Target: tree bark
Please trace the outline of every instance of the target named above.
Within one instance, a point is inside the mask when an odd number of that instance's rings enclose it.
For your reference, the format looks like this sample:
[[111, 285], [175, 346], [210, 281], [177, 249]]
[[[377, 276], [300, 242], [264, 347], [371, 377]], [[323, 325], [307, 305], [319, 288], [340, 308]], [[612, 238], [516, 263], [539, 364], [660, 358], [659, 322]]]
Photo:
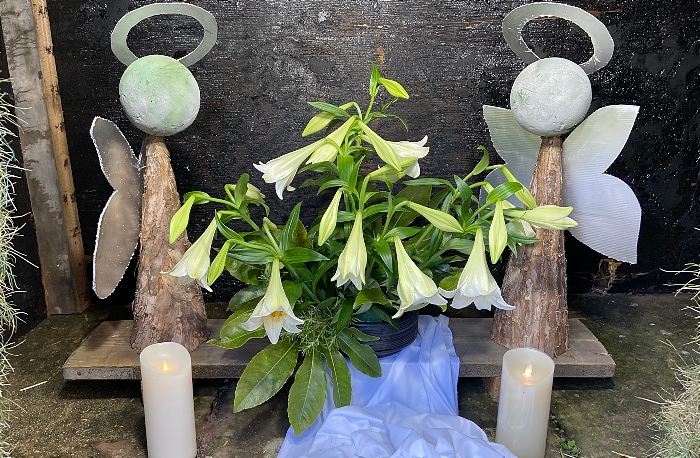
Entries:
[[[566, 352], [568, 341], [568, 323], [566, 265], [563, 231], [547, 230], [537, 228], [536, 235], [540, 242], [519, 248], [517, 257], [512, 255], [509, 259], [503, 284], [503, 296], [507, 303], [516, 307], [512, 311], [497, 310], [492, 325], [492, 337], [496, 342], [509, 348], [528, 347], [539, 349], [554, 358]], [[562, 145], [561, 136], [543, 138], [530, 189], [538, 205], [562, 205]]]
[[150, 344], [166, 341], [179, 342], [191, 352], [208, 338], [206, 312], [200, 287], [194, 281], [187, 285], [181, 285], [176, 277], [161, 273], [170, 270], [180, 260], [190, 244], [185, 234], [170, 246], [168, 239], [170, 219], [179, 207], [180, 202], [167, 148], [162, 137], [148, 136], [145, 147], [146, 160], [140, 241], [140, 257], [137, 280], [137, 294], [133, 306], [135, 323], [131, 338], [131, 347], [140, 352]]

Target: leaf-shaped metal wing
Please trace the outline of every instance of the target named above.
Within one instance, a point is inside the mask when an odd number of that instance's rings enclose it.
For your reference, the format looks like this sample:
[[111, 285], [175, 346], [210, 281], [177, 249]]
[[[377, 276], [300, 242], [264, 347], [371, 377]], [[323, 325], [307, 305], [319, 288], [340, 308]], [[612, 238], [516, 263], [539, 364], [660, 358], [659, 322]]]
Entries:
[[96, 116], [92, 124], [90, 132], [97, 151], [103, 173], [114, 189], [100, 216], [93, 258], [93, 289], [99, 298], [105, 298], [112, 293], [122, 278], [132, 258], [139, 241], [143, 187], [142, 164], [135, 156], [127, 141], [117, 126], [111, 121]]
[[[503, 159], [511, 172], [524, 186], [529, 187], [541, 144], [541, 137], [527, 131], [517, 123], [511, 110], [485, 105], [483, 109], [484, 117], [488, 127], [494, 147], [498, 153]], [[502, 172], [496, 169], [487, 175], [486, 180], [495, 187], [507, 181]], [[508, 200], [517, 207], [522, 207], [522, 203], [513, 195]], [[483, 204], [485, 200], [485, 194], [483, 190], [480, 198]]]
[[[575, 207], [570, 216], [580, 225], [569, 229], [572, 235], [591, 248], [609, 257], [625, 262], [636, 263], [637, 257], [636, 247], [641, 220], [641, 209], [634, 193], [623, 181], [604, 173], [617, 157], [626, 143], [640, 107], [624, 105], [615, 105], [599, 109], [580, 124], [564, 141], [562, 154], [563, 166], [563, 205]], [[511, 110], [484, 105], [484, 115], [495, 148], [515, 177], [525, 185], [530, 184], [539, 149], [541, 138], [527, 131], [516, 122]], [[505, 181], [501, 172], [496, 170], [487, 175], [487, 180], [495, 187]], [[511, 197], [510, 201], [516, 205], [522, 205]]]
[[602, 108], [593, 113], [574, 130], [563, 143], [563, 202], [574, 207], [570, 216], [580, 224], [569, 230], [573, 236], [591, 248], [611, 258], [633, 264], [637, 263], [637, 243], [641, 221], [641, 208], [633, 191], [621, 180], [604, 173], [621, 152], [630, 134], [640, 107], [624, 105], [617, 105]]

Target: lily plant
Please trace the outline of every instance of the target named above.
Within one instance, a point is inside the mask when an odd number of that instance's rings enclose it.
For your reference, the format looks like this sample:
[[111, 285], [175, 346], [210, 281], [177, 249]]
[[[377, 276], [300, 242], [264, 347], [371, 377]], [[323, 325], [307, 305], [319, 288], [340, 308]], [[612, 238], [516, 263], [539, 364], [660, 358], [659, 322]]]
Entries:
[[[170, 230], [171, 243], [185, 231], [193, 205], [212, 204], [216, 206], [210, 226], [169, 273], [184, 282], [196, 281], [207, 290], [225, 271], [248, 285], [235, 294], [228, 305], [232, 313], [223, 326], [219, 338], [209, 343], [227, 348], [238, 348], [251, 339], [269, 338], [270, 344], [253, 357], [238, 381], [234, 402], [234, 412], [259, 405], [274, 395], [295, 374], [289, 395], [288, 419], [298, 435], [318, 418], [325, 402], [329, 380], [335, 407], [349, 405], [351, 398], [350, 374], [346, 357], [357, 370], [374, 378], [381, 375], [380, 363], [367, 343], [377, 339], [351, 326], [359, 320], [396, 322], [403, 314], [429, 305], [462, 308], [474, 303], [477, 308], [513, 308], [502, 299], [500, 289], [489, 270], [488, 261], [497, 262], [506, 248], [516, 251], [519, 245], [538, 242], [531, 227], [563, 229], [577, 224], [568, 217], [571, 207], [537, 206], [530, 192], [502, 165], [490, 165], [487, 149], [480, 145], [481, 159], [469, 173], [451, 178], [420, 178], [419, 161], [428, 156], [427, 136], [418, 141], [388, 141], [375, 132], [380, 121], [403, 120], [388, 112], [392, 104], [410, 97], [400, 83], [383, 77], [373, 65], [369, 87], [369, 104], [364, 111], [356, 101], [335, 105], [323, 102], [309, 102], [318, 112], [307, 124], [302, 137], [322, 133], [322, 138], [299, 149], [255, 165], [265, 182], [274, 185], [278, 198], [291, 191], [297, 174], [313, 174], [299, 187], [314, 187], [329, 204], [317, 215], [301, 219], [302, 203], [296, 204], [285, 222], [271, 220], [264, 196], [245, 173], [233, 184], [226, 184], [221, 199], [198, 191], [186, 193], [182, 207], [172, 218]], [[508, 181], [496, 187], [475, 179], [485, 171], [500, 169]], [[368, 173], [363, 173], [363, 161], [376, 156], [380, 164]], [[487, 197], [482, 204], [476, 196], [483, 189]], [[514, 195], [517, 205], [505, 200]], [[253, 214], [266, 214], [256, 222]], [[251, 212], [251, 205], [263, 209]]]

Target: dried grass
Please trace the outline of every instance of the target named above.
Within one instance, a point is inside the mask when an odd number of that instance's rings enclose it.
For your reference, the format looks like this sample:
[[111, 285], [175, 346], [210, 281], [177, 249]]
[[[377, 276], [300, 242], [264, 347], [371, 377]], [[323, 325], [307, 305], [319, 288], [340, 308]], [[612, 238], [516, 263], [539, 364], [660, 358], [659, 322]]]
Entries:
[[[13, 180], [17, 178], [12, 172], [18, 168], [16, 159], [10, 141], [15, 135], [10, 127], [16, 124], [16, 119], [12, 111], [12, 107], [5, 94], [0, 95], [0, 457], [11, 457], [12, 446], [5, 439], [9, 431], [9, 421], [14, 403], [4, 395], [3, 391], [8, 386], [8, 376], [14, 370], [8, 358], [11, 354], [12, 344], [11, 339], [14, 333], [20, 313], [14, 306], [11, 300], [11, 295], [17, 291], [15, 279], [12, 272], [15, 260], [23, 257], [13, 249], [12, 241], [19, 229], [15, 226], [13, 216], [16, 211], [13, 200], [14, 193]], [[7, 82], [0, 79], [0, 83]]]
[[[665, 400], [653, 426], [659, 431], [652, 453], [654, 457], [671, 458], [700, 458], [700, 364], [687, 363], [684, 359], [677, 370], [676, 376], [683, 389], [673, 400]], [[688, 274], [692, 275], [691, 279], [686, 283], [678, 285], [678, 293], [685, 292], [692, 292], [695, 306], [688, 307], [700, 315], [700, 264], [689, 264], [683, 271], [675, 272], [679, 274]], [[700, 355], [700, 324], [695, 337], [690, 343], [696, 347], [693, 351], [696, 357]]]

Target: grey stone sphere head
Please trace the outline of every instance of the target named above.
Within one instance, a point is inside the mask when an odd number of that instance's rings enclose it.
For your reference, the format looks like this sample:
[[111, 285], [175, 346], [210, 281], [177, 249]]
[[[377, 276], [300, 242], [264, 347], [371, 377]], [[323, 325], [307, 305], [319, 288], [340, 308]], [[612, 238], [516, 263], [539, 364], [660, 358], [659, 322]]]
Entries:
[[189, 70], [180, 62], [170, 57], [159, 55], [149, 55], [134, 61], [122, 75], [119, 86], [120, 101], [128, 118], [137, 128], [150, 135], [167, 136], [183, 131], [196, 119], [200, 106], [200, 92], [197, 82]]
[[592, 94], [589, 78], [582, 68], [575, 63], [563, 58], [545, 58], [528, 65], [517, 77], [511, 90], [510, 105], [516, 121], [529, 132], [545, 137], [562, 135], [570, 131], [585, 118], [590, 106]]

